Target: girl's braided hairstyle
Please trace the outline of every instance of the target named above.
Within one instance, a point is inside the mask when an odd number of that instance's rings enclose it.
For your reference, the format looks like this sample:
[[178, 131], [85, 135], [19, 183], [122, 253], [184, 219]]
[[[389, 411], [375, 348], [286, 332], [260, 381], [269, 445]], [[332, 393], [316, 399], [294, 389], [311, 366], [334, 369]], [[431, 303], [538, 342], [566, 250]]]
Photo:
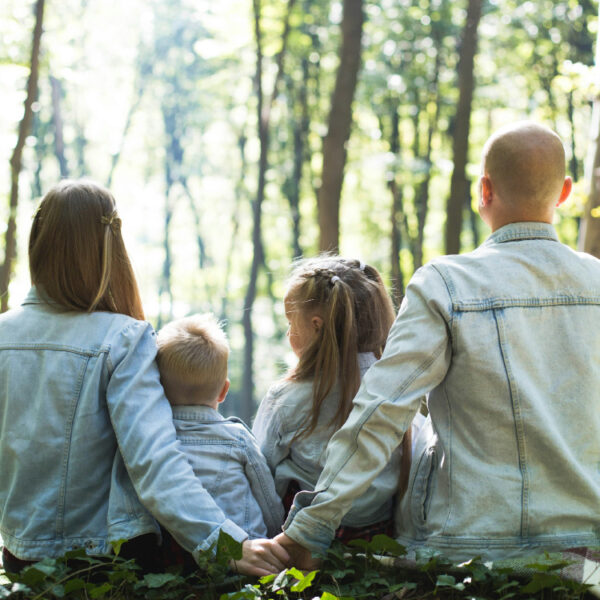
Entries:
[[296, 434], [295, 440], [309, 435], [317, 428], [322, 403], [339, 380], [340, 390], [339, 405], [330, 425], [339, 428], [345, 421], [351, 409], [352, 401], [360, 386], [360, 374], [357, 355], [361, 352], [373, 352], [378, 359], [383, 351], [390, 328], [394, 320], [394, 310], [380, 275], [376, 269], [357, 260], [346, 259], [336, 256], [323, 255], [315, 258], [298, 260], [294, 266], [289, 284], [286, 300], [295, 310], [316, 312], [323, 320], [323, 326], [314, 340], [303, 350], [298, 363], [287, 375], [288, 380], [296, 381], [313, 380], [312, 406], [307, 421]]

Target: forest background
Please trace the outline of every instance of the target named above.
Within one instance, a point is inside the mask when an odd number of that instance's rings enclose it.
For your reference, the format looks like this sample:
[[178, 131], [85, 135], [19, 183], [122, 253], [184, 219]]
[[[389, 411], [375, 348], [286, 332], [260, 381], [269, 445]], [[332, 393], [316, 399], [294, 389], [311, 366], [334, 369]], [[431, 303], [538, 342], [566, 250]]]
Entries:
[[260, 397], [294, 360], [287, 342], [282, 298], [292, 259], [327, 249], [366, 261], [380, 269], [397, 305], [413, 271], [435, 255], [473, 250], [490, 232], [476, 215], [479, 157], [484, 141], [496, 128], [519, 119], [533, 119], [554, 128], [566, 143], [568, 170], [575, 183], [573, 195], [556, 216], [560, 240], [600, 256], [600, 214], [597, 183], [600, 78], [593, 62], [598, 30], [598, 3], [591, 0], [342, 0], [3, 0], [0, 6], [0, 161], [1, 308], [16, 307], [28, 291], [27, 240], [32, 214], [43, 193], [62, 177], [89, 177], [111, 188], [117, 200], [125, 239], [141, 288], [147, 317], [156, 327], [190, 313], [212, 311], [225, 322], [232, 347], [230, 363], [231, 392], [222, 410], [250, 421]]

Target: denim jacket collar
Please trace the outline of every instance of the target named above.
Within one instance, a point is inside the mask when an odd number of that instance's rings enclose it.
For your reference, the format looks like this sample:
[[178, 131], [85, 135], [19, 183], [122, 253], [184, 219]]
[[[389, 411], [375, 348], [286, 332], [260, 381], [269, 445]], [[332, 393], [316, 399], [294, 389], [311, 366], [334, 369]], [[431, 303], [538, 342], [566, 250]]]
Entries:
[[27, 295], [21, 304], [22, 306], [29, 305], [43, 305], [41, 304], [57, 307], [60, 309], [65, 310], [60, 304], [48, 296], [41, 287], [32, 285], [27, 294]]
[[487, 240], [481, 246], [488, 246], [494, 244], [512, 241], [516, 241], [530, 239], [544, 239], [558, 242], [559, 240], [553, 225], [545, 222], [520, 222], [516, 223], [511, 223], [501, 227], [491, 234]]
[[34, 304], [40, 304], [44, 302], [43, 298], [36, 287], [32, 285], [27, 294], [27, 295], [21, 304], [23, 305]]
[[176, 406], [172, 406], [173, 416], [174, 419], [191, 421], [214, 422], [224, 421], [225, 419], [218, 411], [211, 407], [206, 405], [178, 405]]

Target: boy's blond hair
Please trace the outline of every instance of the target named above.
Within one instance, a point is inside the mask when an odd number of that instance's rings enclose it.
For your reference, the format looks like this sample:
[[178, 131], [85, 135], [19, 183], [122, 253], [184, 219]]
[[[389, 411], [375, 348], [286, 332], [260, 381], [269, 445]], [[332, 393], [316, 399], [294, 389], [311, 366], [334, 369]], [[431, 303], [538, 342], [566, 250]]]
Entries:
[[158, 332], [157, 341], [158, 348], [157, 361], [163, 386], [167, 397], [172, 404], [211, 404], [219, 395], [227, 379], [227, 365], [229, 353], [229, 347], [225, 333], [213, 314], [201, 314], [176, 320], [166, 325]]

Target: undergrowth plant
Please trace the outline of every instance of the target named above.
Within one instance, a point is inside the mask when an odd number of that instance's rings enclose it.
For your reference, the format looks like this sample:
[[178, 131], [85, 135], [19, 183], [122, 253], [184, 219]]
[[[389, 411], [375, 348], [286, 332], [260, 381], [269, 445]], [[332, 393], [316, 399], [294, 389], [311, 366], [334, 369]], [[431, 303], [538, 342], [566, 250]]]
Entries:
[[308, 572], [293, 568], [257, 580], [232, 573], [228, 568], [230, 561], [241, 558], [241, 545], [222, 532], [216, 546], [199, 557], [198, 570], [186, 577], [176, 571], [160, 573], [145, 573], [132, 561], [119, 557], [121, 542], [114, 544], [115, 556], [111, 559], [87, 556], [84, 550], [75, 550], [55, 559], [47, 558], [24, 569], [20, 574], [6, 574], [0, 581], [0, 597], [18, 600], [80, 599], [135, 600], [141, 599], [224, 600], [295, 599], [316, 600], [356, 599], [373, 600], [512, 600], [524, 599], [545, 600], [577, 600], [587, 597], [589, 586], [564, 579], [558, 573], [569, 563], [548, 553], [527, 565], [528, 573], [494, 565], [476, 558], [458, 565], [447, 561], [440, 554], [431, 553], [417, 557], [417, 561], [407, 561], [405, 548], [388, 536], [377, 536], [370, 542], [356, 540], [347, 546], [335, 541], [324, 558], [321, 569]]

